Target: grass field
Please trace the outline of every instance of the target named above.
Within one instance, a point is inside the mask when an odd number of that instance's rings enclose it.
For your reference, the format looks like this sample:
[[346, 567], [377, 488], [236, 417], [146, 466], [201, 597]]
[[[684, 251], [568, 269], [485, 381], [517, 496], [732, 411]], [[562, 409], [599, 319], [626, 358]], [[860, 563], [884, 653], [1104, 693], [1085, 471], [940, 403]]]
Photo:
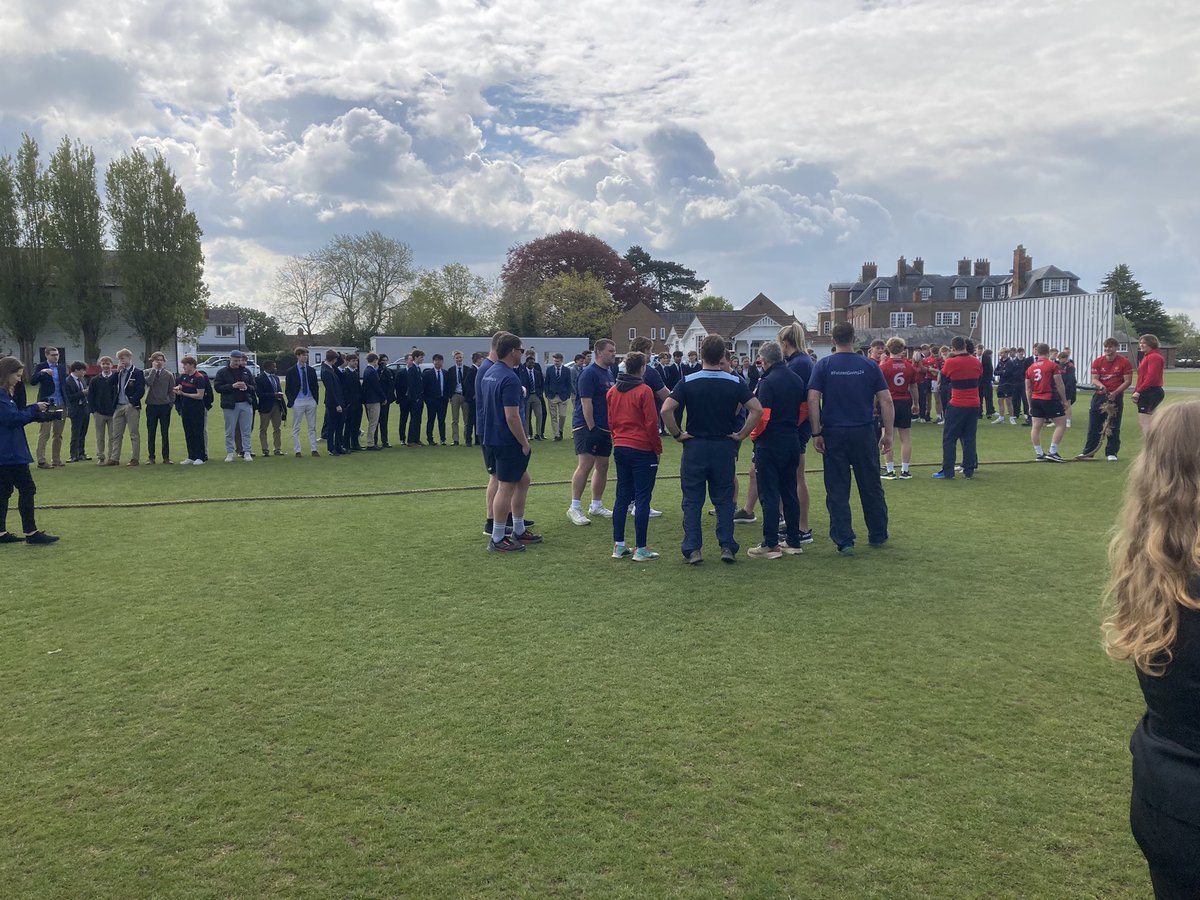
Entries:
[[[250, 501], [131, 509], [46, 509], [40, 523], [64, 539], [52, 548], [0, 547], [0, 685], [6, 700], [0, 747], [0, 883], [6, 896], [447, 896], [1144, 897], [1150, 893], [1143, 863], [1128, 831], [1129, 735], [1143, 707], [1132, 670], [1103, 656], [1098, 630], [1106, 537], [1138, 439], [1134, 416], [1128, 417], [1121, 463], [995, 465], [1030, 456], [1027, 428], [981, 424], [979, 478], [938, 483], [924, 466], [911, 483], [886, 483], [893, 534], [887, 548], [839, 559], [828, 540], [820, 476], [810, 476], [817, 541], [801, 558], [717, 564], [707, 517], [709, 561], [695, 570], [681, 565], [678, 482], [660, 479], [650, 540], [664, 558], [646, 566], [608, 559], [612, 537], [603, 520], [583, 529], [566, 522], [567, 487], [535, 486], [528, 507], [547, 543], [513, 558], [484, 553], [480, 455], [464, 447], [186, 467], [100, 469], [86, 464], [37, 474], [42, 505], [464, 487], [470, 490], [352, 499]], [[536, 444], [530, 471], [537, 482], [564, 482], [574, 465], [567, 444]], [[915, 428], [918, 464], [936, 458], [940, 428]], [[1062, 452], [1078, 453], [1087, 421], [1083, 401]], [[668, 444], [661, 471], [677, 472], [678, 448]], [[743, 549], [761, 537], [757, 526], [738, 526]]]

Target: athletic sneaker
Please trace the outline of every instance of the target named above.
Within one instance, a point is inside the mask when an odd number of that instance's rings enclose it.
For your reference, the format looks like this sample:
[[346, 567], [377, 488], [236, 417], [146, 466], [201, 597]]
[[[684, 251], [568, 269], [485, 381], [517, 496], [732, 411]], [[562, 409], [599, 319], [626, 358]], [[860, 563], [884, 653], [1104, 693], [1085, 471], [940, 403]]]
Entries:
[[1067, 462], [1059, 453], [1055, 452], [1050, 453], [1046, 454], [1046, 460], [1051, 462], [1062, 463]]
[[735, 561], [735, 554], [733, 550], [729, 548], [722, 548], [721, 553], [721, 562], [728, 564], [733, 564]]
[[225, 457], [225, 462], [228, 463], [232, 462], [234, 459], [234, 455], [232, 454], [227, 454], [226, 459]]
[[243, 454], [243, 459], [248, 462], [253, 460], [252, 454], [248, 451]]
[[654, 560], [659, 558], [659, 553], [643, 548], [639, 548], [634, 552], [633, 559], [634, 562], [641, 562]]
[[39, 530], [31, 534], [25, 534], [25, 542], [29, 545], [47, 545], [58, 541], [60, 537], [49, 535], [45, 531]]
[[1113, 462], [1118, 461], [1118, 457], [1114, 454], [1111, 454], [1106, 457], [1107, 461]]
[[[1078, 454], [1075, 458], [1077, 461], [1090, 460], [1094, 457], [1094, 452], [1088, 453], [1089, 452], [1085, 452]], [[1114, 459], [1114, 457], [1109, 457], [1109, 459]]]
[[754, 512], [740, 508], [733, 513], [733, 522], [736, 524], [751, 524], [756, 522], [757, 518]]
[[488, 552], [506, 553], [517, 552], [524, 552], [526, 546], [513, 540], [509, 537], [505, 537], [501, 542], [488, 541]]
[[1044, 453], [1042, 454], [1035, 454], [1035, 461], [1048, 461], [1047, 457]]
[[[649, 513], [650, 518], [662, 517], [662, 512], [651, 507]], [[627, 515], [635, 515], [635, 507], [631, 504], [627, 510]], [[715, 515], [715, 510], [710, 510], [710, 515]]]
[[700, 565], [703, 561], [700, 550], [695, 550], [685, 556], [684, 559], [685, 564], [692, 565]]
[[765, 544], [760, 544], [750, 548], [747, 552], [747, 555], [752, 558], [761, 559], [778, 559], [782, 558], [783, 554], [779, 547], [770, 547]]
[[802, 544], [810, 544], [814, 542], [813, 532], [810, 530], [799, 532], [799, 542]]
[[567, 518], [574, 524], [580, 526], [590, 525], [591, 521], [583, 512], [581, 508], [575, 507], [570, 507], [567, 512]]
[[785, 542], [782, 542], [778, 545], [781, 552], [787, 555], [801, 555], [805, 551], [800, 547], [792, 547]]
[[910, 471], [901, 470], [897, 475], [898, 479], [903, 480], [911, 480], [913, 476]]
[[193, 460], [192, 463], [195, 466], [200, 466], [205, 464], [205, 460], [197, 459], [198, 460]]
[[611, 519], [613, 515], [612, 511], [602, 506], [595, 508], [590, 508], [587, 515]]
[[951, 480], [954, 478], [954, 474], [947, 474], [943, 471], [939, 470], [939, 471], [933, 473], [931, 478], [942, 480]]
[[854, 556], [854, 546], [849, 544], [837, 548], [837, 553], [841, 556], [846, 557], [850, 557]]
[[534, 533], [527, 529], [518, 536], [514, 535], [510, 538], [524, 545], [539, 544], [543, 542], [543, 537]]
[[964, 471], [964, 469], [962, 465], [955, 465], [954, 470], [956, 473], [960, 473]]
[[880, 473], [881, 477], [886, 475], [887, 474], [887, 470], [886, 466], [882, 465], [880, 467]]
[[893, 481], [898, 479], [898, 475], [894, 470], [890, 471], [884, 470], [881, 474], [881, 479], [886, 480]]
[[180, 462], [181, 465], [192, 465], [192, 460], [190, 459], [186, 459]]
[[936, 421], [937, 426], [938, 425], [944, 425], [944, 418], [941, 416], [939, 416]]
[[620, 546], [614, 545], [614, 547], [611, 555], [613, 559], [622, 559], [634, 556], [634, 550], [626, 546]]
[[1017, 422], [1016, 417], [1010, 415], [1009, 419], [1009, 423], [1016, 426]]
[[1000, 424], [1004, 422], [1005, 418], [1003, 415], [997, 415], [995, 419], [991, 424]]

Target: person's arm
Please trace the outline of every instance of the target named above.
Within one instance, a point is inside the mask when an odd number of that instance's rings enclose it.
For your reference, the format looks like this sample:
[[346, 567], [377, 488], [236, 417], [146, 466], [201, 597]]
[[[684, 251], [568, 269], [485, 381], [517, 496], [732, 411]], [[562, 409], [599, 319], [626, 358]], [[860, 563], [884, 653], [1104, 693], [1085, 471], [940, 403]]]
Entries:
[[593, 398], [580, 396], [580, 405], [585, 424], [589, 431], [594, 430], [595, 426], [595, 422], [593, 412]]
[[[1091, 383], [1097, 394], [1104, 395], [1106, 391], [1095, 366], [1091, 367]], [[1126, 385], [1128, 382], [1126, 379]]]
[[892, 449], [895, 414], [894, 404], [889, 391], [885, 388], [875, 394], [883, 429], [883, 433], [880, 446], [881, 452], [886, 453]]
[[504, 406], [505, 421], [511, 433], [516, 439], [522, 448], [524, 454], [527, 456], [531, 453], [531, 448], [525, 433], [525, 429], [521, 420], [520, 407], [516, 406]]
[[1026, 376], [1024, 383], [1024, 390], [1027, 403], [1027, 409], [1032, 405], [1032, 381]]
[[1054, 378], [1054, 383], [1060, 398], [1063, 404], [1064, 408], [1069, 407], [1068, 396], [1063, 377], [1060, 373], [1055, 373]]
[[752, 397], [744, 403], [747, 414], [746, 420], [741, 430], [730, 435], [732, 439], [739, 442], [745, 439], [754, 429], [763, 415], [763, 406], [756, 397]]
[[690, 434], [680, 429], [676, 418], [675, 411], [680, 405], [673, 396], [669, 396], [664, 402], [661, 411], [662, 416], [667, 432], [675, 439], [681, 442], [691, 439]]
[[0, 403], [0, 427], [21, 428], [33, 421], [35, 416], [40, 412], [44, 412], [48, 405], [45, 401], [39, 401], [35, 403], [19, 409], [14, 402], [6, 402]]
[[[909, 386], [909, 393], [911, 400], [911, 409], [913, 414], [915, 415], [919, 413], [919, 401], [918, 388], [915, 382], [910, 382]], [[893, 417], [894, 415], [894, 408], [893, 410]]]
[[821, 421], [821, 407], [822, 391], [809, 388], [808, 394], [808, 413], [814, 448], [819, 453], [825, 453], [825, 444], [822, 432]]
[[670, 391], [665, 386], [661, 388], [654, 394], [660, 401], [665, 401], [670, 395]]

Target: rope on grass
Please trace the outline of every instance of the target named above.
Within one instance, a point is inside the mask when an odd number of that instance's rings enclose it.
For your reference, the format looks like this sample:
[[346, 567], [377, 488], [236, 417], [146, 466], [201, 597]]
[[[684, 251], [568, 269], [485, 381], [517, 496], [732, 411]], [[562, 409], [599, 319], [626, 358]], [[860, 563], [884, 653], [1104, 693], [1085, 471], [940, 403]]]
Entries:
[[[397, 497], [482, 490], [485, 485], [461, 485], [374, 491], [314, 494], [221, 497], [98, 503], [75, 503], [39, 504], [38, 510], [86, 510], [131, 509], [182, 506], [208, 504], [316, 500], [336, 500], [381, 497]], [[1039, 462], [1035, 459], [988, 461], [987, 466], [1025, 465]], [[530, 487], [570, 486], [571, 480], [532, 481]], [[941, 468], [940, 463], [912, 463], [911, 468]], [[678, 480], [680, 475], [659, 475], [657, 481]], [[823, 469], [809, 469], [806, 474], [820, 474]], [[737, 474], [748, 475], [747, 471]]]

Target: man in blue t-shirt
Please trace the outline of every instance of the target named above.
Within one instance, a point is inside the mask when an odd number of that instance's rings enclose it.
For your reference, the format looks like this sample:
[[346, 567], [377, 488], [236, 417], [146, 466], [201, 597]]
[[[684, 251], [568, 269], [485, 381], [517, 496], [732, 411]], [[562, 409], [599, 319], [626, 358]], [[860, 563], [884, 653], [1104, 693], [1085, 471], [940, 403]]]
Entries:
[[[489, 473], [495, 476], [497, 487], [491, 509], [492, 531], [488, 552], [522, 552], [526, 545], [540, 543], [542, 538], [528, 530], [524, 518], [524, 509], [530, 481], [527, 469], [531, 450], [525, 429], [526, 393], [515, 370], [523, 353], [520, 337], [505, 332], [495, 341], [497, 362], [487, 368], [477, 386], [478, 419], [484, 456]], [[506, 519], [511, 511], [513, 520], [512, 537], [506, 537]]]
[[[745, 380], [721, 369], [727, 352], [724, 339], [718, 335], [708, 335], [701, 344], [702, 368], [680, 380], [662, 407], [662, 417], [670, 435], [684, 445], [680, 468], [684, 536], [681, 548], [686, 563], [695, 565], [701, 562], [702, 533], [701, 514], [706, 492], [716, 510], [717, 536], [723, 562], [733, 563], [739, 546], [734, 539], [733, 496], [736, 458], [740, 442], [754, 429], [762, 415], [762, 406], [752, 395]], [[677, 422], [676, 410], [686, 411], [687, 430], [681, 429]], [[746, 420], [739, 423], [739, 407], [745, 407]]]
[[[567, 514], [569, 520], [576, 525], [590, 525], [589, 515], [611, 518], [613, 513], [603, 506], [602, 499], [606, 484], [612, 447], [607, 411], [607, 391], [616, 383], [610, 368], [615, 363], [615, 342], [603, 338], [595, 344], [595, 361], [586, 367], [579, 375], [573, 421], [573, 436], [578, 463], [572, 478], [572, 499]], [[591, 474], [592, 497], [588, 514], [583, 513], [580, 499]]]
[[[882, 487], [878, 459], [881, 448], [885, 453], [891, 448], [894, 422], [894, 406], [880, 367], [873, 361], [856, 353], [854, 347], [855, 334], [852, 324], [842, 321], [831, 329], [836, 352], [816, 362], [808, 386], [808, 409], [814, 448], [825, 457], [823, 470], [830, 524], [830, 535], [841, 555], [853, 556], [855, 540], [849, 502], [852, 471], [858, 485], [870, 545], [881, 546], [888, 540], [888, 511]], [[882, 444], [877, 442], [874, 423], [874, 409], [877, 401], [883, 426]]]

